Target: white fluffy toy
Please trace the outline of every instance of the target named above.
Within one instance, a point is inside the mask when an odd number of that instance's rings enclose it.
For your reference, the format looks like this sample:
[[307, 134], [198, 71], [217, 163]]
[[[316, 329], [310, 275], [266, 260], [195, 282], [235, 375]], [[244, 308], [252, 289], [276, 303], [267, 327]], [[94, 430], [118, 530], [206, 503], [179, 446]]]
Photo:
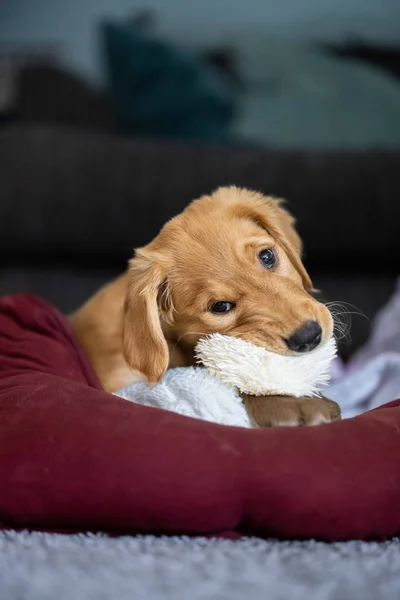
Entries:
[[197, 361], [205, 366], [211, 374], [217, 377], [226, 384], [237, 388], [243, 393], [256, 396], [269, 395], [284, 395], [296, 397], [317, 396], [320, 390], [329, 383], [331, 363], [336, 354], [336, 345], [333, 338], [311, 352], [296, 356], [282, 356], [243, 340], [219, 334], [214, 334], [206, 338], [200, 339], [195, 349]]
[[195, 349], [197, 362], [207, 368], [186, 367], [169, 370], [159, 384], [152, 386], [142, 380], [116, 392], [116, 395], [142, 405], [161, 408], [184, 415], [222, 424], [251, 427], [250, 421], [240, 396], [239, 392], [257, 396], [268, 395], [284, 395], [298, 397], [317, 396], [321, 389], [329, 383], [331, 362], [336, 355], [336, 345], [333, 338], [309, 353], [294, 357], [278, 355], [240, 339], [218, 334], [214, 334], [200, 340]]

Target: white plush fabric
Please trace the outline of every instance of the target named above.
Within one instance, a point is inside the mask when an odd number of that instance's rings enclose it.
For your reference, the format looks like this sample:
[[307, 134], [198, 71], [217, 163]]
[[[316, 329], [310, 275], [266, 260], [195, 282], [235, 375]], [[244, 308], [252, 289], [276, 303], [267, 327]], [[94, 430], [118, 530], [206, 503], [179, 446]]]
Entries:
[[222, 424], [250, 428], [251, 423], [237, 390], [253, 395], [274, 394], [284, 394], [298, 397], [315, 395], [329, 380], [331, 362], [336, 353], [336, 347], [333, 339], [310, 353], [296, 357], [286, 357], [277, 355], [242, 340], [218, 334], [200, 340], [196, 347], [197, 358], [208, 369], [191, 367], [170, 369], [159, 384], [152, 386], [142, 380], [117, 391], [116, 395], [138, 404], [165, 409], [187, 416]]
[[145, 406], [157, 407], [168, 410], [184, 415], [222, 424], [244, 427], [251, 427], [248, 416], [240, 397], [235, 389], [229, 387], [208, 373], [206, 369], [195, 367], [169, 369], [161, 382], [153, 387], [143, 380], [121, 389], [117, 391], [115, 395]]
[[382, 543], [353, 542], [328, 544], [313, 541], [297, 542], [282, 542], [250, 538], [234, 541], [213, 539], [178, 537], [128, 536], [109, 538], [103, 535], [67, 535], [33, 532], [0, 532], [0, 600], [265, 600], [396, 600], [399, 596], [400, 544], [398, 540]]
[[283, 356], [268, 351], [263, 348], [237, 338], [226, 336], [216, 333], [200, 340], [195, 348], [197, 360], [205, 366], [211, 374], [217, 377], [226, 384], [237, 388], [244, 393], [254, 395], [287, 395], [297, 397], [318, 395], [321, 389], [329, 383], [331, 364], [336, 355], [336, 345], [333, 338], [310, 352], [295, 356]]

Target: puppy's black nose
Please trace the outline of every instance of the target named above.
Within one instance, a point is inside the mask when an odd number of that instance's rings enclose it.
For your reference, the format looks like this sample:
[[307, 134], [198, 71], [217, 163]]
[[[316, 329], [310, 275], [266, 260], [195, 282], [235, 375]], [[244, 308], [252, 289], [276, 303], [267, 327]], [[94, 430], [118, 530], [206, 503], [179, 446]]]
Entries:
[[292, 351], [301, 353], [310, 351], [317, 347], [321, 341], [322, 335], [322, 329], [317, 321], [307, 321], [302, 326], [297, 329], [285, 340], [288, 346]]

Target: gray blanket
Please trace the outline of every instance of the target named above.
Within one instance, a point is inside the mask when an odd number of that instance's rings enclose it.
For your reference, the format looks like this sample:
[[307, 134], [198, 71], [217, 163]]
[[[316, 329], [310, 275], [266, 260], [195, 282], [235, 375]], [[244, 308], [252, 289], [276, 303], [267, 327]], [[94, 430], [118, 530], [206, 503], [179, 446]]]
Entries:
[[311, 541], [303, 542], [281, 542], [254, 538], [235, 541], [218, 539], [158, 538], [150, 536], [110, 538], [99, 535], [65, 535], [19, 532], [0, 532], [0, 600], [259, 600], [395, 600], [400, 597], [400, 539], [380, 544], [355, 542], [329, 544]]
[[346, 366], [337, 367], [338, 372], [330, 386], [324, 393], [331, 399], [336, 401], [341, 405], [343, 417], [351, 417], [384, 404], [400, 398], [400, 277], [397, 282], [395, 293], [374, 319], [369, 340], [365, 345]]

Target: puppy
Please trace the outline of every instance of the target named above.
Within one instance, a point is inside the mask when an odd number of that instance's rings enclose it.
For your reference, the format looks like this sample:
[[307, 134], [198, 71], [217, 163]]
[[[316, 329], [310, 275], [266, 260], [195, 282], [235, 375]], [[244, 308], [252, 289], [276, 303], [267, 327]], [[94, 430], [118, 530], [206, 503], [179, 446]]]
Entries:
[[[296, 355], [310, 351], [330, 338], [333, 332], [333, 319], [328, 309], [310, 295], [312, 283], [301, 261], [301, 241], [294, 227], [294, 218], [283, 208], [282, 201], [245, 189], [226, 187], [194, 201], [180, 214], [166, 224], [156, 238], [146, 246], [137, 250], [126, 273], [104, 287], [70, 318], [70, 322], [88, 355], [105, 389], [111, 392], [143, 376], [152, 384], [159, 382], [168, 367], [195, 365], [193, 350], [200, 337], [216, 332], [238, 337], [283, 355]], [[255, 426], [310, 424], [334, 420], [341, 415], [336, 404], [326, 399], [261, 399], [243, 398]]]

